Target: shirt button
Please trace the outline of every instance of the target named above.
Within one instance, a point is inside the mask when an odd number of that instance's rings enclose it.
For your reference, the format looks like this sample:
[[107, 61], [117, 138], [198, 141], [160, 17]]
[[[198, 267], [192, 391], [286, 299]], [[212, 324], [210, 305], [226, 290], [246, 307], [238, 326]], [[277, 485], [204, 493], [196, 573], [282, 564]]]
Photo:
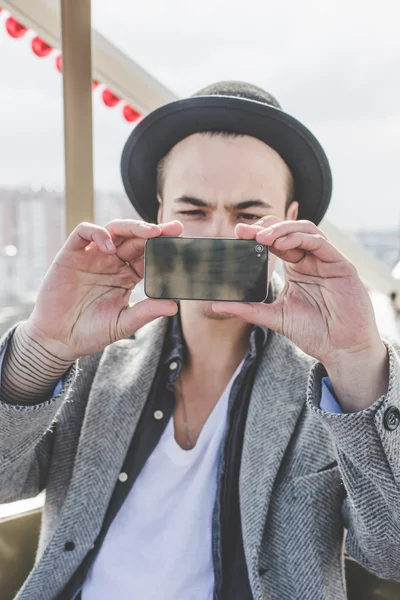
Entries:
[[162, 411], [160, 410], [156, 410], [153, 415], [155, 419], [159, 420], [163, 418], [163, 416], [164, 416]]
[[175, 361], [174, 361], [170, 363], [169, 368], [169, 369], [173, 371], [177, 369], [178, 365], [179, 364]]
[[392, 431], [396, 430], [400, 424], [400, 412], [398, 408], [392, 406], [387, 409], [384, 414], [383, 420], [384, 426], [387, 430]]
[[70, 541], [69, 541], [65, 543], [64, 548], [67, 551], [71, 551], [75, 549], [75, 545], [74, 542]]
[[128, 478], [128, 476], [125, 472], [121, 472], [119, 475], [118, 479], [122, 482], [126, 482]]

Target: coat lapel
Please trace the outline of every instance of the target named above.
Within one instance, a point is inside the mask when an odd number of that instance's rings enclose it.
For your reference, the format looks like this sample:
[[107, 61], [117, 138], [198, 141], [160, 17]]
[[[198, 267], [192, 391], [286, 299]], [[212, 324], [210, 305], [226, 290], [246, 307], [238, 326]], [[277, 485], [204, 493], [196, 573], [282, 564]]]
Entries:
[[257, 597], [259, 572], [258, 565], [263, 532], [274, 483], [285, 452], [305, 403], [308, 372], [307, 365], [312, 363], [312, 359], [303, 353], [282, 336], [270, 331], [260, 366], [256, 376], [250, 401], [245, 431], [239, 484], [242, 526], [246, 560], [249, 570], [249, 577]]
[[167, 326], [167, 319], [158, 319], [140, 330], [135, 339], [122, 340], [107, 347], [102, 356], [91, 388], [79, 443], [74, 471], [63, 512], [65, 516], [64, 527], [73, 526], [66, 534], [68, 539], [73, 539], [76, 546], [84, 552], [98, 533], [132, 437], [148, 395], [160, 358]]

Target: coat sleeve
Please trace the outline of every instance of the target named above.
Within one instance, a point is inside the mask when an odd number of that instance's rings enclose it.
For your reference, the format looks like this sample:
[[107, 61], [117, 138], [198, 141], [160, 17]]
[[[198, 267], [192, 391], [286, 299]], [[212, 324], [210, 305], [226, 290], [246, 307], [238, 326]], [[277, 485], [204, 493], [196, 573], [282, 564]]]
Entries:
[[[80, 370], [79, 359], [72, 364], [61, 380], [63, 385], [57, 385], [57, 391], [53, 397], [43, 399], [43, 402], [32, 405], [12, 405], [2, 401], [0, 396], [0, 503], [10, 502], [36, 496], [46, 485], [47, 475], [50, 463], [56, 423], [56, 415], [62, 404], [69, 399], [73, 391]], [[8, 342], [19, 323], [16, 323], [0, 340], [0, 354]]]
[[389, 383], [387, 393], [367, 409], [359, 412], [338, 414], [325, 412], [319, 408], [321, 393], [321, 380], [327, 373], [320, 363], [315, 364], [310, 373], [307, 397], [307, 404], [317, 415], [329, 432], [334, 443], [337, 460], [347, 494], [342, 509], [342, 513], [347, 530], [346, 551], [369, 571], [380, 577], [400, 580], [400, 347], [397, 343], [383, 340], [388, 349], [390, 366], [389, 371]]

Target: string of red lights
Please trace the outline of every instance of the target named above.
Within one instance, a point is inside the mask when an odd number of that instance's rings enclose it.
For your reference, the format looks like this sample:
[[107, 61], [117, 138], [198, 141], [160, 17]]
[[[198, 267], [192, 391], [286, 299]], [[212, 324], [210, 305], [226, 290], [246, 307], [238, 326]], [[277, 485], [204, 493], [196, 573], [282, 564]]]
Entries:
[[[5, 28], [9, 36], [15, 39], [20, 39], [28, 33], [28, 28], [23, 25], [10, 15], [5, 22]], [[33, 52], [37, 57], [42, 58], [48, 57], [55, 49], [38, 36], [35, 36], [31, 41], [31, 48]], [[124, 101], [116, 95], [110, 89], [106, 88], [101, 93], [102, 102], [108, 107], [113, 108], [120, 104]], [[122, 113], [125, 120], [130, 123], [138, 122], [143, 116], [131, 106], [125, 103], [122, 108]], [[55, 65], [60, 74], [62, 71], [62, 54], [58, 54], [55, 60]], [[99, 81], [93, 80], [92, 85], [93, 90], [99, 85]], [[3, 10], [0, 7], [0, 12]]]

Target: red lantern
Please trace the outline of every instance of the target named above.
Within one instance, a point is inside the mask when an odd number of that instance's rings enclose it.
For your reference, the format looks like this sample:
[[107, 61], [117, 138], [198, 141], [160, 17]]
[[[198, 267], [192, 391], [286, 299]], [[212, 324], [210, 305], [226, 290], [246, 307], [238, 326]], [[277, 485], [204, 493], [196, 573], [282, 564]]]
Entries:
[[125, 105], [123, 108], [123, 115], [127, 122], [134, 122], [139, 120], [140, 118], [141, 120], [141, 115], [132, 107], [129, 105]]
[[99, 82], [95, 80], [93, 80], [92, 85], [92, 90], [95, 90], [99, 84]]
[[12, 37], [16, 39], [20, 38], [24, 36], [28, 30], [26, 27], [25, 27], [15, 19], [13, 17], [9, 17], [6, 21], [5, 24], [6, 30], [8, 34]]
[[114, 107], [120, 102], [120, 98], [118, 97], [114, 94], [108, 89], [104, 89], [102, 94], [102, 98], [105, 105], [109, 107]]
[[57, 70], [61, 73], [62, 73], [62, 54], [58, 55], [55, 62]]
[[42, 58], [48, 56], [53, 49], [53, 48], [42, 39], [37, 36], [32, 39], [31, 46], [33, 51], [38, 57]]

